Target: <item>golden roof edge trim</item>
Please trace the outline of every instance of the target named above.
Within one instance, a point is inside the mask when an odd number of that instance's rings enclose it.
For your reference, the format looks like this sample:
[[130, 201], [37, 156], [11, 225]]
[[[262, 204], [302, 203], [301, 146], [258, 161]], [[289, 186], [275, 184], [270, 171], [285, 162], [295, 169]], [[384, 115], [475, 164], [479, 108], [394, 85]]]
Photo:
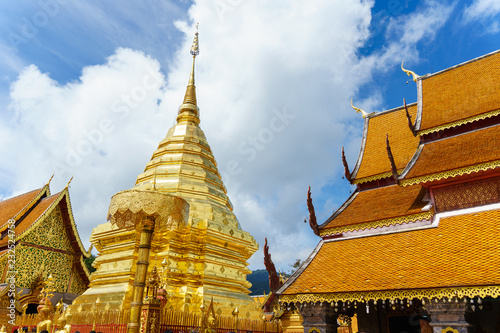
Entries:
[[[73, 232], [78, 243], [78, 244], [83, 256], [87, 258], [91, 256], [91, 249], [90, 247], [88, 252], [83, 245], [82, 241], [81, 243], [81, 238], [76, 227], [76, 223], [73, 216], [72, 207], [69, 195], [69, 191], [67, 187], [62, 191], [66, 193], [66, 200], [68, 207], [68, 208], [67, 212], [70, 219], [71, 224]], [[90, 272], [89, 275], [87, 276], [90, 276]]]
[[400, 180], [400, 185], [403, 186], [414, 185], [416, 184], [429, 182], [437, 180], [445, 179], [481, 171], [485, 171], [493, 169], [500, 167], [500, 160], [495, 160], [497, 161], [493, 161], [480, 164], [463, 168], [455, 169], [427, 175], [417, 177], [408, 179], [404, 179]]
[[365, 222], [352, 225], [343, 226], [335, 227], [324, 230], [320, 232], [320, 236], [325, 236], [343, 233], [344, 232], [363, 230], [372, 229], [379, 227], [387, 226], [398, 225], [405, 223], [414, 222], [420, 220], [426, 220], [430, 219], [434, 215], [433, 211], [430, 211], [422, 213], [386, 219], [368, 222]]
[[390, 171], [362, 178], [356, 179], [353, 182], [353, 184], [357, 184], [366, 183], [372, 181], [390, 177], [393, 175], [391, 171]]
[[424, 135], [455, 127], [457, 127], [466, 124], [500, 115], [500, 109], [490, 111], [482, 114], [467, 118], [453, 122], [445, 124], [417, 132], [418, 135]]
[[363, 302], [381, 300], [411, 299], [415, 298], [419, 299], [446, 298], [458, 297], [459, 298], [467, 297], [472, 298], [478, 296], [483, 298], [489, 296], [495, 298], [500, 296], [500, 285], [488, 285], [484, 286], [463, 286], [439, 288], [417, 289], [395, 290], [355, 292], [324, 293], [314, 294], [310, 293], [306, 294], [300, 294], [280, 295], [279, 303], [304, 303], [311, 302], [354, 301]]

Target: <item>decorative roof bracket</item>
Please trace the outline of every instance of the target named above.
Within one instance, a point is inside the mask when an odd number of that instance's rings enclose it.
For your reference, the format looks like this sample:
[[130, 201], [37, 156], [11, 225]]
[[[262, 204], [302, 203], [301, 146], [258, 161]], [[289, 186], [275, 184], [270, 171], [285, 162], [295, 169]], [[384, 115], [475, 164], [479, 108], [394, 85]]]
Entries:
[[416, 133], [415, 126], [416, 125], [412, 124], [411, 114], [410, 116], [407, 105], [405, 99], [403, 99], [405, 108], [406, 114], [408, 121], [408, 125], [414, 137], [416, 136]]
[[281, 287], [282, 283], [281, 283], [274, 264], [271, 258], [271, 254], [269, 252], [269, 248], [267, 240], [267, 236], [265, 239], [265, 243], [263, 251], [264, 251], [264, 261], [265, 267], [269, 275], [269, 283], [270, 291], [274, 293]]
[[393, 177], [395, 180], [397, 184], [399, 184], [399, 180], [398, 177], [399, 177], [395, 163], [394, 159], [389, 143], [388, 134], [386, 134], [386, 146], [388, 155], [391, 165], [391, 169]]
[[363, 118], [363, 119], [367, 117], [368, 115], [368, 113], [361, 109], [356, 107], [353, 105], [353, 101], [351, 97], [351, 106], [357, 113], [361, 113]]
[[[319, 228], [318, 226], [314, 208], [312, 201], [311, 192], [310, 186], [309, 186], [307, 194], [307, 205], [309, 212], [309, 224], [315, 235], [319, 236]], [[304, 222], [306, 223], [307, 221], [305, 218]]]
[[403, 67], [404, 61], [403, 61], [401, 65], [401, 69], [409, 76], [411, 75], [413, 79], [414, 82], [418, 82], [417, 81], [419, 77], [416, 73], [410, 70], [408, 70]]
[[342, 160], [344, 167], [345, 178], [352, 184], [351, 176], [352, 176], [348, 166], [344, 152], [344, 147], [342, 147]]

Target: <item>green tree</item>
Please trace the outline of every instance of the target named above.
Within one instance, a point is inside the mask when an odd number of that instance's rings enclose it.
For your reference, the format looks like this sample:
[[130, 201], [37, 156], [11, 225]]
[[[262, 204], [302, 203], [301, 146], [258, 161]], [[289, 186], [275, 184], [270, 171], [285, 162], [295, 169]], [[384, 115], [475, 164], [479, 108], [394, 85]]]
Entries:
[[290, 275], [292, 275], [302, 264], [302, 260], [300, 259], [296, 259], [295, 263], [291, 265], [289, 265], [293, 268], [290, 271]]
[[89, 257], [84, 259], [84, 262], [89, 272], [92, 273], [97, 270], [92, 266], [92, 264], [96, 258], [94, 255], [92, 255]]

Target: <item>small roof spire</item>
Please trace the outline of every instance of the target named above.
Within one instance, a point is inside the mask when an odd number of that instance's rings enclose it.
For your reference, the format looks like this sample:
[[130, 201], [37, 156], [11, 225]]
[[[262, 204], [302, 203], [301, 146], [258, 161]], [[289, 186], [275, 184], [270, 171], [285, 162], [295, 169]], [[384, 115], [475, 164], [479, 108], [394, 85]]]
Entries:
[[354, 106], [353, 104], [353, 100], [351, 97], [351, 105], [354, 110], [358, 113], [362, 112], [361, 113], [363, 118], [367, 118], [365, 117], [368, 116], [368, 113], [361, 109]]
[[197, 106], [196, 94], [195, 83], [195, 57], [199, 54], [198, 31], [198, 25], [197, 23], [195, 36], [191, 47], [190, 52], [193, 56], [193, 59], [191, 71], [188, 84], [183, 102], [179, 110], [177, 120], [178, 123], [182, 121], [195, 122], [193, 123], [199, 124], [199, 109]]
[[419, 77], [416, 73], [410, 70], [408, 70], [403, 67], [404, 61], [403, 61], [401, 65], [402, 72], [403, 70], [408, 76], [412, 76], [414, 82], [418, 82], [417, 81]]
[[196, 27], [196, 31], [192, 46], [190, 52], [193, 56], [194, 57], [196, 57], [199, 53], [198, 35], [198, 29], [199, 23], [197, 23]]

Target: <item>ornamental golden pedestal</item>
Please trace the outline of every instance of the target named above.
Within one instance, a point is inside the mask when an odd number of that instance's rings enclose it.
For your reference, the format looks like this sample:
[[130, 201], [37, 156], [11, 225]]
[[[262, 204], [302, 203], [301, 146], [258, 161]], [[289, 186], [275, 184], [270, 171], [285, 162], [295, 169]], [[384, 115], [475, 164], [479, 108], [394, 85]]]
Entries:
[[[260, 310], [248, 295], [251, 284], [246, 280], [246, 275], [252, 272], [247, 268], [247, 261], [258, 248], [258, 244], [250, 234], [242, 230], [234, 214], [215, 160], [204, 133], [201, 129], [194, 82], [194, 71], [195, 57], [198, 53], [197, 33], [192, 47], [193, 63], [185, 97], [177, 116], [177, 122], [168, 132], [166, 138], [162, 140], [143, 173], [138, 176], [134, 190], [168, 194], [185, 200], [189, 206], [189, 215], [181, 227], [170, 228], [152, 238], [149, 270], [155, 265], [165, 262], [161, 287], [166, 290], [167, 308], [200, 313], [201, 304], [208, 306], [212, 298], [218, 313], [230, 315], [234, 308], [238, 308], [243, 318], [261, 318]], [[97, 270], [91, 276], [90, 288], [74, 301], [73, 310], [88, 311], [98, 296], [108, 309], [122, 309], [131, 306], [134, 276], [139, 266], [139, 247], [141, 230], [136, 226], [121, 228], [111, 223], [105, 223], [94, 228], [90, 241], [100, 253], [93, 263]]]

